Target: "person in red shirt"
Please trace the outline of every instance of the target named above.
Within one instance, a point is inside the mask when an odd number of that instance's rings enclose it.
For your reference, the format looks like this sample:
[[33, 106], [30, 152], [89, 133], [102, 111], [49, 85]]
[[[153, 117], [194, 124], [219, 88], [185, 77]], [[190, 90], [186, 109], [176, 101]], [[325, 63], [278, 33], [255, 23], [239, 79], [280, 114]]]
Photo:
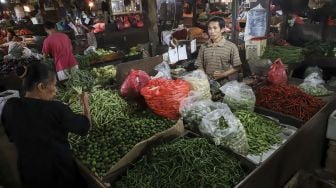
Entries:
[[46, 32], [47, 32], [49, 36], [45, 39], [43, 43], [43, 47], [42, 51], [45, 57], [49, 56], [53, 57], [57, 74], [58, 80], [60, 81], [68, 79], [70, 76], [70, 71], [73, 69], [78, 69], [78, 63], [74, 56], [72, 52], [72, 46], [71, 42], [69, 38], [66, 34], [56, 31], [54, 23], [48, 21], [44, 23], [44, 28]]

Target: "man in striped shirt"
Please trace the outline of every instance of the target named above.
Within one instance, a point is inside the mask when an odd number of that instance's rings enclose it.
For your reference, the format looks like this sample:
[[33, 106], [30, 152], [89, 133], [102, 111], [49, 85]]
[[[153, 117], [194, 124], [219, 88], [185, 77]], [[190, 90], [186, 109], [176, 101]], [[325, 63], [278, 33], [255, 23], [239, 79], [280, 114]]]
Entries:
[[208, 32], [210, 40], [201, 46], [198, 55], [195, 65], [200, 69], [204, 70], [209, 77], [222, 82], [222, 81], [233, 80], [238, 78], [238, 72], [240, 69], [241, 62], [237, 46], [233, 43], [225, 39], [222, 34], [224, 32], [225, 24], [224, 20], [219, 17], [212, 17], [208, 22]]

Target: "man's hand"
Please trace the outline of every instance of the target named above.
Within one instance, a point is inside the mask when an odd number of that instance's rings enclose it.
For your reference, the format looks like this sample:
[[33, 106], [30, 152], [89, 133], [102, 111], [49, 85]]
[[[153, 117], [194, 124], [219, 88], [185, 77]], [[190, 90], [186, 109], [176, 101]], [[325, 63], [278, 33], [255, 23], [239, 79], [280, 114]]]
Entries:
[[221, 71], [215, 71], [213, 75], [214, 79], [217, 80], [223, 78], [227, 76], [225, 72]]

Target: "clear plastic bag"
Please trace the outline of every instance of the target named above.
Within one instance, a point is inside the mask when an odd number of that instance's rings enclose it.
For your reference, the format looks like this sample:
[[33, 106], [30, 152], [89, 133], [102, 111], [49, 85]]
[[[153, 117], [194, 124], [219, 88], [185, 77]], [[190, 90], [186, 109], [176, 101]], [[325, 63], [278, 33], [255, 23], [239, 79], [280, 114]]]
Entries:
[[154, 71], [155, 70], [159, 72], [152, 78], [162, 78], [171, 79], [171, 70], [168, 63], [164, 61], [163, 62], [159, 64], [154, 67]]
[[318, 74], [321, 78], [323, 75], [323, 70], [321, 69], [317, 66], [310, 66], [312, 67], [307, 67], [304, 73], [304, 77], [306, 78], [307, 77], [312, 73], [318, 73]]
[[201, 122], [203, 117], [207, 114], [216, 109], [223, 108], [225, 108], [226, 105], [222, 103], [215, 103], [208, 99], [202, 99], [202, 96], [203, 97], [201, 93], [195, 91], [191, 91], [188, 96], [181, 103], [180, 108], [179, 110], [184, 122], [185, 127], [189, 129], [194, 131], [199, 132], [198, 127], [199, 126]]
[[86, 34], [87, 36], [87, 38], [89, 46], [93, 46], [93, 47], [97, 48], [97, 41], [94, 33], [92, 32], [90, 32]]
[[90, 46], [84, 51], [84, 55], [88, 55], [89, 54], [97, 52], [96, 51], [96, 47], [94, 46]]
[[235, 117], [227, 105], [225, 105], [226, 107], [222, 109], [217, 109], [211, 112], [204, 117], [203, 118], [199, 127], [200, 132], [204, 135], [212, 139], [216, 145], [221, 145], [226, 147], [232, 150], [237, 153], [244, 155], [248, 154], [248, 142], [246, 133], [244, 128], [239, 119]]
[[323, 79], [320, 76], [319, 72], [313, 72], [305, 78], [303, 83], [299, 85], [299, 88], [305, 92], [313, 96], [323, 96], [331, 94], [332, 92], [327, 89], [324, 85], [325, 83]]
[[254, 110], [256, 99], [255, 95], [251, 87], [242, 82], [232, 81], [231, 81], [222, 86], [220, 89], [225, 96], [224, 95], [223, 102], [226, 103], [233, 111], [238, 110], [243, 110], [254, 111]]
[[182, 79], [186, 81], [190, 84], [191, 84], [193, 90], [199, 92], [201, 95], [203, 99], [211, 99], [210, 86], [207, 75], [201, 70], [196, 70], [182, 77]]

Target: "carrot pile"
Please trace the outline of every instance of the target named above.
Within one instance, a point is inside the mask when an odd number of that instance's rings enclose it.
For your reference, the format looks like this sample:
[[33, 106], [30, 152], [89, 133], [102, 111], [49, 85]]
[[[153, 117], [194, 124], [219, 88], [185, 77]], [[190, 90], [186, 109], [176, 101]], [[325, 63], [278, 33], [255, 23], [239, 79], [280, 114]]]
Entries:
[[271, 110], [293, 116], [304, 121], [307, 121], [324, 106], [325, 102], [312, 96], [305, 93], [295, 86], [264, 86], [257, 89], [256, 94], [256, 105], [264, 107]]

